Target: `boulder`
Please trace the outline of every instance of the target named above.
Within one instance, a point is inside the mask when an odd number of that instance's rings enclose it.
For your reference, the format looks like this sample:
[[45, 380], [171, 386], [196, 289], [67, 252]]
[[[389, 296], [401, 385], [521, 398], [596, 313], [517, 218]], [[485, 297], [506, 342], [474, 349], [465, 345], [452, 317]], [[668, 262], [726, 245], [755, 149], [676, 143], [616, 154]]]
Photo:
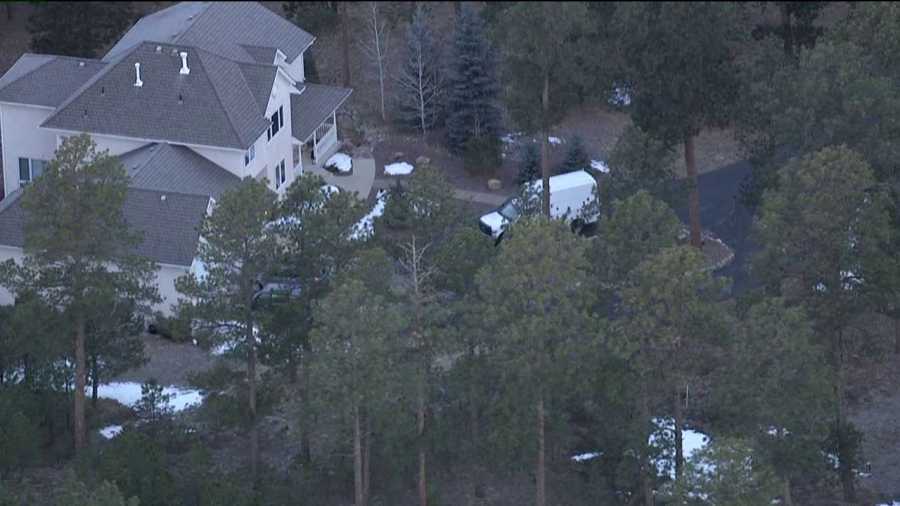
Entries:
[[423, 155], [416, 158], [415, 162], [415, 166], [418, 167], [424, 167], [429, 166], [431, 161], [430, 158]]
[[489, 190], [494, 191], [498, 191], [502, 189], [502, 182], [498, 179], [494, 178], [487, 180], [487, 185]]
[[397, 162], [402, 161], [405, 155], [403, 152], [395, 152], [393, 155], [392, 162]]

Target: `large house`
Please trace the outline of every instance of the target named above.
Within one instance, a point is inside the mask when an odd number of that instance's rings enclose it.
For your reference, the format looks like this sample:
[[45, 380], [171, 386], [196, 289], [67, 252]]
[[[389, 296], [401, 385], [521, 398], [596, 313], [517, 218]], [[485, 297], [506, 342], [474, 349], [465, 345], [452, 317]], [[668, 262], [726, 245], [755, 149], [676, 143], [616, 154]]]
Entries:
[[[163, 303], [157, 308], [167, 314], [178, 296], [174, 288], [174, 279], [199, 267], [195, 259], [199, 240], [199, 224], [218, 196], [247, 176], [268, 180], [271, 189], [280, 194], [306, 167], [323, 159], [338, 148], [336, 113], [352, 90], [305, 82], [304, 53], [313, 43], [314, 37], [256, 2], [183, 2], [142, 18], [100, 60], [25, 53], [0, 79], [0, 135], [2, 139], [3, 199], [0, 203], [0, 260], [22, 258], [24, 214], [19, 201], [24, 187], [39, 175], [65, 137], [86, 131], [101, 149], [119, 157], [132, 180], [123, 211], [129, 225], [144, 233], [139, 252], [159, 263], [158, 284]], [[13, 295], [0, 289], [0, 303], [13, 303]]]

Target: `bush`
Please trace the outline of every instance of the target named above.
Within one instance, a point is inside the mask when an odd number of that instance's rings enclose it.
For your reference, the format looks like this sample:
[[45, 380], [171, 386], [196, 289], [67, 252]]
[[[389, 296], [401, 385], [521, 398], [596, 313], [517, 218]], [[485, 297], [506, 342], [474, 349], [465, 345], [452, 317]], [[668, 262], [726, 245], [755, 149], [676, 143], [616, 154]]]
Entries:
[[0, 470], [4, 475], [12, 470], [21, 468], [33, 462], [37, 454], [39, 437], [36, 428], [37, 424], [28, 417], [12, 398], [3, 395], [0, 399], [0, 445]]
[[95, 464], [100, 479], [115, 483], [126, 496], [138, 496], [141, 506], [167, 505], [178, 503], [175, 495], [174, 478], [168, 469], [167, 457], [163, 445], [148, 434], [127, 428], [122, 433], [114, 438], [106, 448], [97, 455]]
[[537, 179], [541, 177], [540, 168], [540, 151], [538, 147], [535, 143], [526, 143], [521, 146], [522, 153], [521, 156], [522, 160], [520, 164], [519, 171], [515, 182], [520, 185]]
[[563, 174], [585, 169], [590, 167], [591, 160], [585, 149], [582, 139], [576, 135], [572, 140], [563, 163], [557, 170], [557, 174]]
[[482, 137], [472, 138], [466, 142], [464, 150], [464, 166], [467, 171], [473, 174], [480, 175], [488, 175], [493, 174], [502, 163], [501, 152], [501, 144], [499, 138], [492, 136], [480, 136]]
[[192, 339], [192, 333], [190, 328], [190, 324], [186, 320], [175, 317], [167, 317], [160, 315], [155, 322], [148, 325], [148, 333], [158, 335], [175, 342], [186, 342]]

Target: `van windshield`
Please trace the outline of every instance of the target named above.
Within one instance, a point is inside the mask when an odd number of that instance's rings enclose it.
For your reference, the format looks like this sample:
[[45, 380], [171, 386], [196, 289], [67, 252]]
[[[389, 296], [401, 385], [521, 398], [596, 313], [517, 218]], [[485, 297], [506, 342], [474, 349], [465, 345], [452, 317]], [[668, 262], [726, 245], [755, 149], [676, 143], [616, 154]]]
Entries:
[[510, 199], [502, 205], [498, 211], [503, 217], [510, 221], [515, 221], [518, 217], [520, 213], [518, 205], [517, 199]]

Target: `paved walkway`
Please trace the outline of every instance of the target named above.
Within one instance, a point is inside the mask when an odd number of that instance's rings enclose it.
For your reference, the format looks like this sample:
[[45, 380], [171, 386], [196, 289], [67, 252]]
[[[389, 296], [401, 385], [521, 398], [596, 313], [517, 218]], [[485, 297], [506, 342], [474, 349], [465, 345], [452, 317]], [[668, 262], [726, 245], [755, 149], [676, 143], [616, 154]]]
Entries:
[[358, 198], [362, 200], [367, 199], [372, 188], [375, 178], [375, 163], [373, 158], [352, 157], [352, 174], [345, 176], [338, 176], [316, 165], [306, 166], [305, 169], [312, 173], [319, 175], [329, 184], [335, 185], [345, 191], [355, 192]]
[[[472, 191], [454, 188], [454, 198], [470, 202], [474, 202], [490, 206], [498, 206], [504, 202], [508, 197], [508, 195]], [[375, 180], [373, 187], [376, 189], [388, 189], [396, 184], [397, 178], [392, 178], [380, 177]], [[401, 178], [401, 182], [405, 183], [405, 178]]]

